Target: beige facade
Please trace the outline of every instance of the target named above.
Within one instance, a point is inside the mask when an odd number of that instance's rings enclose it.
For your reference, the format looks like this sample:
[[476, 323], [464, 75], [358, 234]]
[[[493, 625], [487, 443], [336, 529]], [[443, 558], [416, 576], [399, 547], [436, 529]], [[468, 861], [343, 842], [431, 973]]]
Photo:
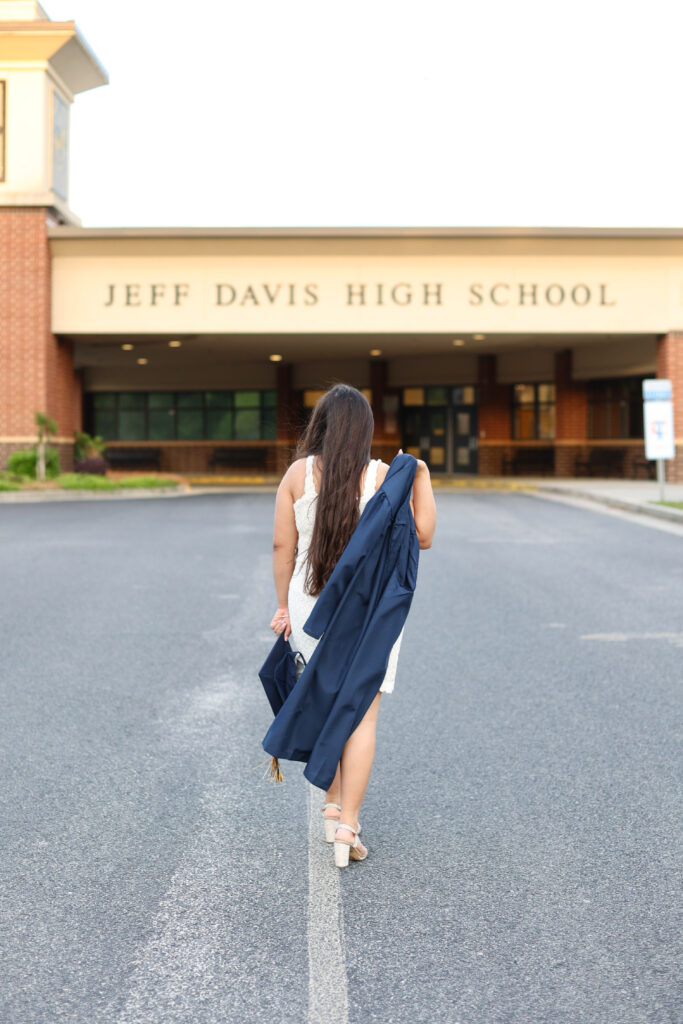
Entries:
[[53, 330], [69, 334], [175, 333], [228, 334], [352, 334], [427, 335], [460, 333], [508, 335], [628, 335], [664, 333], [683, 325], [683, 237], [641, 237], [627, 232], [611, 237], [579, 237], [569, 232], [552, 235], [510, 237], [502, 232], [476, 237], [455, 230], [449, 236], [425, 231], [423, 238], [398, 231], [386, 238], [370, 231], [352, 236], [333, 231], [312, 237], [294, 230], [285, 237], [226, 231], [203, 237], [180, 230], [106, 232], [62, 227], [50, 231], [53, 266]]

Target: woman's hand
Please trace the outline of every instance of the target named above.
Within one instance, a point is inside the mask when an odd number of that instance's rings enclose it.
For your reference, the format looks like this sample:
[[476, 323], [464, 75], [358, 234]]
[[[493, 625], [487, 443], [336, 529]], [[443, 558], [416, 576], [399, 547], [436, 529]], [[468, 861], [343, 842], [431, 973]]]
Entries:
[[278, 607], [269, 627], [278, 635], [284, 631], [284, 639], [287, 641], [291, 633], [291, 626], [289, 618], [288, 607]]

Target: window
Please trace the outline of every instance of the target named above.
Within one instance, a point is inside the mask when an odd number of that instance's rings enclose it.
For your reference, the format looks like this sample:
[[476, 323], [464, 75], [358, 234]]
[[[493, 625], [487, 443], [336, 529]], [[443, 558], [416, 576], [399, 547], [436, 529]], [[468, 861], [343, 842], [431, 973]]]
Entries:
[[426, 399], [428, 405], [446, 405], [448, 402], [448, 389], [445, 387], [426, 387]]
[[241, 390], [237, 391], [213, 391], [97, 392], [86, 395], [86, 420], [88, 431], [109, 441], [234, 440], [274, 440], [276, 435], [276, 391]]
[[402, 405], [404, 409], [410, 407], [434, 406], [441, 407], [446, 406], [450, 403], [457, 404], [476, 404], [475, 389], [472, 385], [455, 387], [436, 386], [418, 387], [403, 387], [402, 392]]
[[148, 394], [148, 435], [150, 440], [172, 440], [175, 436], [175, 423], [174, 392], [154, 392]]
[[425, 403], [425, 388], [421, 387], [409, 387], [403, 389], [402, 402], [404, 407], [409, 406], [423, 406]]
[[593, 380], [588, 382], [588, 434], [591, 439], [631, 438], [643, 438], [643, 419], [642, 376], [612, 380]]
[[517, 384], [513, 386], [512, 438], [519, 440], [553, 440], [555, 436], [555, 385], [551, 383], [536, 383], [532, 384]]
[[[312, 410], [320, 398], [326, 393], [326, 389], [307, 389], [303, 391], [302, 402], [304, 410]], [[370, 404], [372, 404], [372, 390], [368, 388], [360, 388], [361, 393], [363, 394]]]
[[471, 385], [462, 386], [451, 388], [451, 399], [454, 405], [474, 405], [476, 402], [476, 396], [475, 387]]

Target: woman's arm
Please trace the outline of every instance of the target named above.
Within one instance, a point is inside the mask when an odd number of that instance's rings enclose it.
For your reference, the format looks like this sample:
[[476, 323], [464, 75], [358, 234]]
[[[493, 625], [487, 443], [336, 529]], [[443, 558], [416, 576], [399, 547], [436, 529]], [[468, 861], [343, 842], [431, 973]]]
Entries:
[[295, 564], [295, 552], [298, 539], [293, 507], [294, 499], [292, 491], [292, 466], [283, 477], [277, 491], [275, 506], [273, 538], [273, 571], [278, 607], [271, 623], [271, 628], [277, 633], [284, 631], [284, 639], [288, 639], [291, 632], [288, 608], [288, 590]]
[[[424, 460], [417, 459], [417, 465], [410, 502], [411, 509], [414, 517], [419, 545], [420, 549], [426, 549], [431, 546], [436, 524], [436, 508], [429, 470]], [[381, 461], [378, 472], [378, 489], [383, 482], [390, 466]], [[404, 450], [399, 449], [399, 455]]]
[[411, 505], [415, 522], [417, 535], [420, 549], [426, 549], [431, 547], [436, 525], [436, 506], [428, 467], [423, 460], [417, 459], [418, 463], [413, 486]]

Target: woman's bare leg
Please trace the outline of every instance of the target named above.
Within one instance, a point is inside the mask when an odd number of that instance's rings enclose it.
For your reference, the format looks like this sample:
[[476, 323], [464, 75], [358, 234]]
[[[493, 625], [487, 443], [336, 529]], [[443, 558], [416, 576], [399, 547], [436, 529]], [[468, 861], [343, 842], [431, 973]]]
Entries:
[[[325, 802], [341, 804], [341, 772], [340, 765], [338, 765], [333, 782], [325, 795]], [[339, 813], [335, 807], [327, 807], [323, 812], [323, 817], [339, 818]]]
[[[365, 795], [374, 758], [376, 738], [376, 726], [381, 693], [378, 692], [363, 718], [345, 744], [340, 762], [341, 768], [341, 821], [357, 828], [359, 811]], [[353, 842], [354, 836], [349, 830], [340, 829], [337, 838]], [[364, 848], [359, 840], [359, 852], [364, 852]]]

